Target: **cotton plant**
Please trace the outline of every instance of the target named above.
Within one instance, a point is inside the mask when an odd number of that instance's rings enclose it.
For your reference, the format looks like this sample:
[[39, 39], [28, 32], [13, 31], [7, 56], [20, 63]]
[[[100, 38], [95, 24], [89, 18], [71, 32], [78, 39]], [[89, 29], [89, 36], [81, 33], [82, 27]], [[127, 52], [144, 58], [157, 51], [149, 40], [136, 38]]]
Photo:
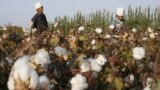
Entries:
[[145, 56], [145, 49], [142, 47], [135, 47], [134, 49], [133, 47], [133, 51], [132, 49], [134, 59], [139, 60], [143, 59]]

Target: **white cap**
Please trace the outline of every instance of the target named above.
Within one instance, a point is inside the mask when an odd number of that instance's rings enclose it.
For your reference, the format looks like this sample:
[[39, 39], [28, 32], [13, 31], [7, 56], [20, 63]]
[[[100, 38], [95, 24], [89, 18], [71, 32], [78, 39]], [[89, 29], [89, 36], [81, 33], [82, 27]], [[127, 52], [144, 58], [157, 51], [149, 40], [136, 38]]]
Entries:
[[120, 7], [118, 9], [117, 7], [116, 14], [119, 16], [124, 16], [124, 8]]
[[35, 5], [36, 10], [37, 9], [43, 6], [42, 5], [40, 2], [39, 3], [38, 1]]

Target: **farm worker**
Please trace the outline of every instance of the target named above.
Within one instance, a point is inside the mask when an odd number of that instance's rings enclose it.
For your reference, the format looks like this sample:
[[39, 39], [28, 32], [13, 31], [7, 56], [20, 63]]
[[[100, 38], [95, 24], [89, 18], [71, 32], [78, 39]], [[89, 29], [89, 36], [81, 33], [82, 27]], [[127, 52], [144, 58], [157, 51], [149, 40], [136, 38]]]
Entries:
[[124, 30], [125, 29], [125, 25], [124, 12], [124, 8], [120, 7], [118, 8], [117, 8], [116, 12], [116, 16], [114, 20], [110, 23], [109, 29], [114, 30]]
[[38, 33], [42, 33], [43, 31], [48, 29], [48, 24], [45, 14], [43, 12], [43, 7], [41, 3], [39, 2], [38, 1], [35, 5], [35, 6], [37, 13], [35, 14], [31, 20], [30, 25], [33, 31], [33, 28], [35, 31], [35, 28]]

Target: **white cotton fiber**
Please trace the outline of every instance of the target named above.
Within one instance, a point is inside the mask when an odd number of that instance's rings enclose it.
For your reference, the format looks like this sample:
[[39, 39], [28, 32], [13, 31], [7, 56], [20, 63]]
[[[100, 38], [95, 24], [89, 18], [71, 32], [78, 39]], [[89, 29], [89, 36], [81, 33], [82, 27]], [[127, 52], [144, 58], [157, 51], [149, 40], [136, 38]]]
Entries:
[[15, 90], [14, 83], [14, 79], [10, 74], [9, 79], [7, 83], [8, 89], [11, 90]]
[[62, 55], [67, 55], [67, 51], [66, 48], [60, 47], [61, 46], [56, 46], [54, 50], [56, 55], [58, 55], [60, 57]]
[[23, 67], [24, 64], [28, 64], [27, 63], [31, 58], [31, 56], [27, 55], [23, 56], [21, 58], [17, 59], [13, 66], [14, 69], [17, 68]]
[[98, 57], [96, 59], [97, 63], [102, 66], [103, 65], [107, 62], [107, 59], [102, 55], [98, 55]]
[[39, 77], [39, 88], [42, 89], [41, 87], [44, 86], [48, 87], [47, 88], [47, 90], [51, 89], [50, 88], [50, 83], [48, 77], [44, 75], [43, 75]]
[[83, 60], [82, 64], [80, 66], [81, 72], [85, 72], [90, 71], [90, 65], [88, 61], [84, 60]]
[[151, 88], [150, 87], [146, 87], [142, 90], [151, 90]]
[[88, 88], [88, 86], [86, 78], [80, 74], [77, 74], [76, 76], [72, 78], [70, 83], [72, 84], [72, 89], [70, 90], [83, 90]]
[[29, 88], [36, 88], [38, 84], [38, 79], [39, 77], [36, 71], [29, 66], [28, 61], [30, 60], [30, 56], [23, 56], [23, 57], [18, 59], [13, 66], [11, 71], [8, 83], [8, 88], [11, 90], [13, 90], [15, 88], [14, 85], [14, 79], [15, 81], [18, 80], [18, 76], [24, 83], [28, 83], [26, 82], [28, 79], [29, 77]]
[[135, 47], [133, 50], [133, 56], [136, 60], [140, 60], [145, 57], [145, 51], [143, 47]]
[[50, 58], [48, 52], [43, 49], [39, 49], [35, 55], [35, 59], [36, 65], [40, 64], [42, 68], [43, 66], [45, 68], [49, 63], [50, 65]]
[[98, 64], [96, 60], [94, 59], [90, 61], [90, 64], [91, 70], [98, 72], [100, 72], [102, 70], [102, 66]]

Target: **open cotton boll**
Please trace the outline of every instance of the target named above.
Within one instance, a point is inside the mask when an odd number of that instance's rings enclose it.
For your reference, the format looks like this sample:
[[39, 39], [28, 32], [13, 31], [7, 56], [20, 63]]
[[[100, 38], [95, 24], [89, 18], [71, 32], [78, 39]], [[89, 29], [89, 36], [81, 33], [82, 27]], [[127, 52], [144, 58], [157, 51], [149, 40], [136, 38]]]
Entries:
[[149, 27], [148, 29], [148, 33], [149, 31], [150, 33], [155, 31], [153, 29]]
[[19, 68], [23, 67], [23, 65], [28, 63], [31, 58], [31, 56], [27, 55], [23, 55], [25, 56], [18, 58], [20, 59], [17, 59], [13, 66], [14, 70], [15, 68]]
[[83, 90], [88, 88], [87, 80], [86, 77], [85, 77], [80, 74], [76, 74], [76, 76], [72, 78], [70, 82], [72, 85], [72, 89], [70, 90]]
[[67, 55], [67, 50], [65, 48], [58, 46], [56, 46], [54, 50], [56, 55], [58, 55], [60, 57], [62, 55]]
[[98, 57], [96, 59], [97, 63], [102, 66], [103, 65], [107, 62], [107, 59], [102, 55], [98, 55]]
[[39, 77], [36, 71], [29, 67], [29, 65], [22, 65], [24, 66], [20, 68], [15, 70], [14, 73], [14, 77], [16, 80], [19, 76], [21, 80], [25, 82], [28, 78], [30, 78], [29, 87], [30, 88], [36, 88], [38, 84], [38, 79]]
[[7, 85], [9, 90], [15, 90], [14, 81], [14, 79], [11, 75], [8, 80]]
[[72, 85], [72, 89], [70, 90], [84, 90], [88, 88], [88, 85], [89, 84], [85, 83], [84, 84]]
[[29, 87], [32, 88], [36, 88], [38, 85], [38, 81], [39, 77], [36, 71], [35, 70], [31, 70], [30, 73], [30, 82]]
[[78, 31], [84, 31], [84, 26], [80, 26], [78, 29]]
[[91, 42], [92, 45], [95, 45], [96, 42], [94, 38]]
[[148, 40], [148, 37], [142, 37], [143, 42], [144, 41]]
[[84, 60], [83, 60], [82, 64], [80, 66], [81, 72], [85, 72], [90, 71], [90, 65], [88, 61]]
[[43, 87], [46, 87], [47, 90], [50, 90], [50, 83], [48, 77], [44, 75], [43, 75], [39, 77], [39, 89], [43, 89]]
[[137, 32], [137, 28], [136, 30], [135, 26], [132, 30], [132, 32]]
[[100, 34], [101, 32], [102, 34], [102, 29], [101, 28], [97, 28], [95, 29], [96, 33]]
[[156, 33], [150, 33], [150, 38], [153, 39], [154, 39], [156, 35], [154, 34]]
[[112, 37], [110, 36], [112, 35], [108, 34], [103, 38], [108, 39]]
[[132, 73], [130, 76], [129, 74], [129, 79], [132, 81], [134, 81], [134, 75]]
[[[14, 85], [14, 81], [18, 80], [18, 78], [22, 80], [23, 82], [24, 83], [28, 83], [27, 80], [29, 79], [29, 88], [36, 88], [38, 84], [38, 79], [39, 77], [36, 71], [29, 66], [28, 61], [29, 57], [27, 56], [23, 56], [23, 57], [18, 59], [13, 66], [11, 71], [8, 83], [8, 87], [10, 88], [15, 88]], [[9, 89], [11, 90], [13, 89]]]
[[90, 63], [91, 70], [98, 72], [100, 72], [102, 70], [102, 66], [98, 64], [96, 60], [91, 60]]
[[135, 47], [133, 50], [133, 55], [134, 59], [139, 60], [140, 60], [145, 57], [145, 51], [143, 47]]
[[150, 87], [146, 87], [142, 90], [151, 90], [151, 88]]
[[42, 68], [43, 66], [45, 68], [49, 63], [50, 65], [50, 61], [49, 57], [50, 59], [48, 52], [43, 49], [39, 49], [35, 55], [35, 59], [36, 65], [40, 64]]
[[[23, 68], [26, 68], [24, 69], [28, 71], [29, 70], [28, 63], [29, 59], [30, 61], [30, 56], [28, 55], [26, 55], [16, 60], [16, 62], [14, 64], [10, 73], [9, 79], [7, 84], [9, 89], [10, 90], [14, 90], [15, 89], [14, 84], [14, 79], [15, 79], [19, 76], [21, 79], [26, 80], [27, 75], [28, 77], [28, 72], [24, 71]], [[19, 74], [20, 72], [20, 76]]]

